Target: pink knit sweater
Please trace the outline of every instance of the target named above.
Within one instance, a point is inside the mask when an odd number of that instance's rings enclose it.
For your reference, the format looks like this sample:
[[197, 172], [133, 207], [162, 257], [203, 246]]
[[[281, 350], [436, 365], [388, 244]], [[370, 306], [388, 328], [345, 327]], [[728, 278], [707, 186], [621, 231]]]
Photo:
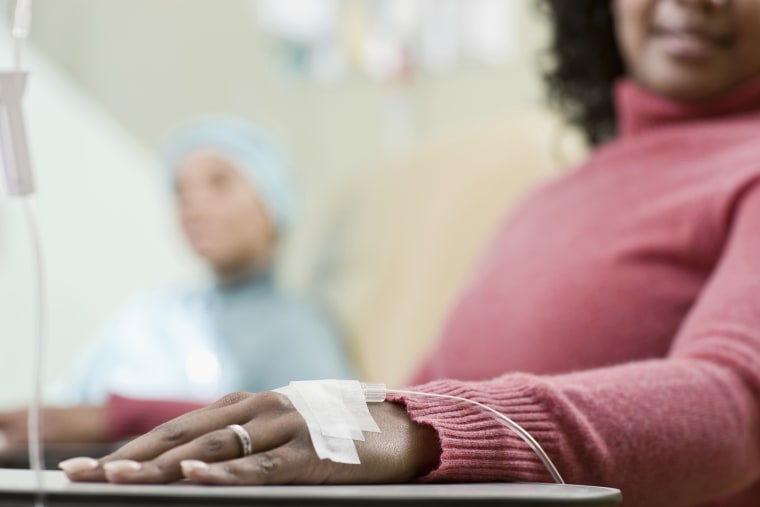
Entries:
[[[529, 195], [503, 224], [449, 316], [440, 340], [415, 379], [417, 390], [461, 395], [486, 403], [515, 419], [542, 444], [568, 482], [613, 486], [623, 490], [626, 506], [760, 506], [760, 79], [711, 104], [685, 105], [653, 96], [629, 82], [620, 82], [616, 92], [621, 137], [598, 150], [584, 166]], [[414, 420], [431, 425], [439, 435], [442, 451], [440, 464], [424, 481], [551, 481], [537, 457], [518, 439], [482, 410], [446, 401], [398, 397]]]

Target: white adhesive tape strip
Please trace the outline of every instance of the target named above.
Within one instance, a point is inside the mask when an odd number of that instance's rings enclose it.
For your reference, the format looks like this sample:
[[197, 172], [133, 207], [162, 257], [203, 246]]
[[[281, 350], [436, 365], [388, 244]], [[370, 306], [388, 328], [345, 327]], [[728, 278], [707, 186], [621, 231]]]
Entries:
[[288, 397], [305, 421], [316, 453], [320, 459], [329, 459], [337, 463], [360, 464], [354, 441], [357, 440], [364, 441], [363, 432], [380, 432], [379, 428], [369, 412], [361, 384], [357, 381], [329, 380], [291, 382], [289, 386], [274, 390]]
[[340, 390], [346, 407], [354, 418], [360, 429], [364, 432], [380, 433], [381, 431], [370, 413], [362, 384], [357, 381], [335, 381], [341, 385]]
[[359, 464], [360, 461], [352, 439], [344, 439], [325, 437], [322, 433], [316, 418], [306, 402], [296, 390], [289, 386], [275, 390], [287, 396], [304, 419], [308, 428], [313, 446], [317, 455], [321, 459], [328, 459], [335, 462], [354, 464]]
[[328, 384], [332, 381], [320, 381], [316, 382], [293, 382], [289, 385], [298, 392], [306, 402], [315, 418], [323, 436], [359, 440], [364, 440], [361, 429], [353, 416], [343, 401], [343, 397], [337, 386]]

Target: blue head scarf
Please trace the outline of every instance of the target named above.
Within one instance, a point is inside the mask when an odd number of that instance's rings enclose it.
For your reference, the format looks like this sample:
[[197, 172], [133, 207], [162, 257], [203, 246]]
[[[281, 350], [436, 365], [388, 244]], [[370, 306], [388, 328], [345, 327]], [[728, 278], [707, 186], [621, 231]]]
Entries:
[[292, 196], [287, 176], [288, 162], [276, 143], [259, 129], [243, 119], [223, 116], [205, 118], [191, 122], [178, 130], [169, 140], [164, 150], [164, 162], [174, 184], [178, 169], [183, 160], [195, 152], [210, 151], [227, 159], [255, 186], [276, 229], [281, 233], [287, 230], [292, 218], [293, 208]]

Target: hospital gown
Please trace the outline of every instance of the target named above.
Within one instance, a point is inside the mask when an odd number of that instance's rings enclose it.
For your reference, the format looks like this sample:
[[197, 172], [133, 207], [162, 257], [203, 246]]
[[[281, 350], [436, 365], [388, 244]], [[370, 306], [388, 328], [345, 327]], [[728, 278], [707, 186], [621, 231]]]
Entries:
[[341, 339], [333, 326], [314, 303], [276, 291], [269, 273], [231, 285], [214, 287], [207, 290], [161, 290], [133, 297], [109, 320], [99, 334], [87, 347], [69, 376], [52, 390], [54, 401], [64, 405], [105, 403], [111, 394], [141, 399], [172, 399], [206, 402], [232, 391], [263, 391], [286, 385], [292, 380], [327, 378], [353, 378], [353, 371]]

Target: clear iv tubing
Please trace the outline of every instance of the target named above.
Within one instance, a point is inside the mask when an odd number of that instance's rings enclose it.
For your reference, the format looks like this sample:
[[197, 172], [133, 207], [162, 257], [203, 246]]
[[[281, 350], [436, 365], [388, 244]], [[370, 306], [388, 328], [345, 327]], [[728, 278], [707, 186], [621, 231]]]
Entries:
[[32, 0], [17, 0], [14, 15], [12, 30], [12, 34], [14, 41], [13, 56], [14, 66], [16, 70], [20, 70], [21, 65], [22, 47], [23, 41], [28, 37], [31, 23], [31, 8]]
[[28, 435], [30, 468], [34, 471], [39, 491], [43, 490], [43, 449], [41, 437], [41, 409], [43, 394], [43, 383], [46, 351], [45, 336], [45, 317], [44, 284], [40, 236], [34, 211], [28, 198], [23, 198], [23, 205], [26, 219], [30, 233], [33, 253], [33, 258], [36, 276], [35, 291], [37, 312], [36, 319], [36, 335], [33, 368], [34, 387], [31, 404], [28, 414]]
[[383, 384], [362, 384], [367, 402], [374, 402], [385, 401], [385, 394], [394, 394], [434, 398], [452, 400], [467, 403], [478, 407], [490, 413], [502, 424], [518, 436], [533, 450], [554, 480], [558, 484], [565, 484], [565, 482], [554, 464], [539, 443], [533, 438], [531, 434], [517, 423], [507, 416], [489, 406], [479, 402], [459, 396], [404, 390], [390, 389], [386, 389]]

